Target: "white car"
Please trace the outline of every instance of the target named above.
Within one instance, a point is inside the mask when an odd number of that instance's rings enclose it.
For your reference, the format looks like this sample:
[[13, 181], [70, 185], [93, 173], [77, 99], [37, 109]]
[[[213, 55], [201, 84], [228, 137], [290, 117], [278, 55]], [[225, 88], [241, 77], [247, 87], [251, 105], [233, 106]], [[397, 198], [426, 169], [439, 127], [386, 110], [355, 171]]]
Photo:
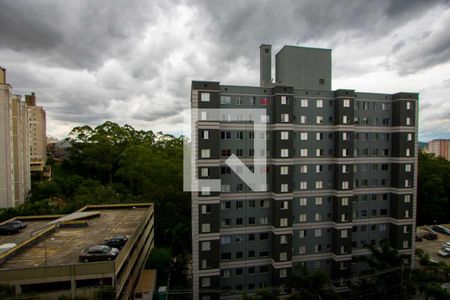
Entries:
[[450, 242], [447, 242], [441, 245], [443, 246], [441, 247], [446, 248], [450, 248]]
[[442, 256], [443, 257], [448, 257], [450, 254], [450, 248], [445, 248], [446, 247], [442, 248], [442, 249], [438, 251], [438, 255]]

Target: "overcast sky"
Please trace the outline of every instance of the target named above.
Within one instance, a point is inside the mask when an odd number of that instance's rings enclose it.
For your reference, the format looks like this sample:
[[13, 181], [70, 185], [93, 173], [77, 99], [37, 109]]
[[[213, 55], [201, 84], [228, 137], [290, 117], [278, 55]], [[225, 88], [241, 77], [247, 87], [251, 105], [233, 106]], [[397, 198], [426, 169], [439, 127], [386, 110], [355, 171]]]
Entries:
[[121, 1], [88, 0], [84, 1], [34, 1], [0, 0], [0, 65], [8, 70], [7, 80], [13, 87], [13, 93], [23, 94], [34, 91], [47, 112], [47, 135], [61, 138], [65, 137], [72, 127], [85, 124], [97, 125], [106, 120], [112, 120], [121, 124], [127, 123], [138, 128], [179, 134], [183, 132], [183, 118], [190, 106], [190, 84], [192, 80], [215, 80], [224, 84], [259, 85], [259, 46], [263, 43], [272, 44], [274, 54], [284, 45], [298, 45], [333, 49], [333, 89], [348, 88], [360, 91], [394, 93], [400, 91], [420, 92], [420, 140], [426, 141], [432, 138], [450, 138], [450, 1], [427, 0], [365, 1], [356, 0], [292, 1], [171, 1], [167, 0], [157, 3], [147, 0]]

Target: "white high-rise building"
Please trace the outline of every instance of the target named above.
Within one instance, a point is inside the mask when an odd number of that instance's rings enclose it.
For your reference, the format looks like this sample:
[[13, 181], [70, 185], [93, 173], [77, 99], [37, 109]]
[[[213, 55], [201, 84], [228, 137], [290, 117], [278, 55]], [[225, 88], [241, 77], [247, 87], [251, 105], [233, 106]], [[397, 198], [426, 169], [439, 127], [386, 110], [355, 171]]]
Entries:
[[0, 67], [0, 207], [4, 208], [15, 207], [23, 203], [28, 195], [31, 186], [30, 171], [30, 155], [29, 134], [28, 111], [26, 103], [22, 101], [20, 96], [11, 94], [11, 86], [6, 83], [6, 70]]

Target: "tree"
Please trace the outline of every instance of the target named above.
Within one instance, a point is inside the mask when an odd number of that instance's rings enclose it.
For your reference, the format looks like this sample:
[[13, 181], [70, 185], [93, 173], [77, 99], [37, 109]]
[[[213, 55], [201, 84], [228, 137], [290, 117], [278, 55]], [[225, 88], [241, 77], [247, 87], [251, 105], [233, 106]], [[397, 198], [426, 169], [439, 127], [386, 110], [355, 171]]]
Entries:
[[309, 300], [322, 299], [325, 293], [324, 290], [325, 285], [329, 283], [329, 279], [327, 275], [323, 272], [318, 270], [314, 272], [310, 273], [305, 266], [298, 264], [293, 270], [291, 275], [288, 280], [288, 286], [298, 291], [299, 293], [300, 299], [305, 299]]

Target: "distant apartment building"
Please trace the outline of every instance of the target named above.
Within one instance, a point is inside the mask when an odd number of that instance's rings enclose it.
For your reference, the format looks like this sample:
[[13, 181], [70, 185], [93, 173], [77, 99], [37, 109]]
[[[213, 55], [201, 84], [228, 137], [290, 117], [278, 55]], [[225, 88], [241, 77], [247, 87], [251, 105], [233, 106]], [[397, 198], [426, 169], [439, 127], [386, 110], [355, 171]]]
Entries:
[[436, 139], [429, 142], [428, 145], [427, 151], [428, 153], [432, 153], [438, 156], [442, 157], [447, 160], [450, 160], [450, 140], [448, 139]]
[[[154, 245], [154, 209], [151, 203], [133, 204], [89, 205], [71, 214], [66, 215], [20, 216], [4, 222], [0, 225], [15, 220], [20, 220], [28, 225], [19, 233], [2, 237], [2, 242], [14, 246], [0, 253], [0, 283], [3, 287], [10, 286], [13, 294], [11, 298], [31, 299], [132, 299], [137, 290], [141, 297], [143, 292], [152, 293], [145, 287], [154, 286], [155, 276], [141, 278], [146, 259]], [[117, 235], [124, 235], [129, 239], [114, 260], [104, 260], [92, 262], [80, 262], [79, 257], [81, 250], [97, 245], [106, 239]], [[148, 282], [141, 282], [144, 278]]]
[[12, 94], [10, 85], [6, 83], [6, 70], [2, 68], [0, 70], [0, 166], [0, 207], [14, 207], [24, 202], [31, 185], [30, 180], [30, 157], [28, 133], [28, 111], [25, 103], [21, 100], [20, 96]]
[[35, 93], [31, 93], [31, 95], [26, 95], [25, 99], [28, 109], [29, 136], [31, 167], [31, 172], [42, 172], [45, 166], [47, 158], [47, 148], [46, 125], [46, 113], [42, 106], [37, 106]]
[[[367, 268], [358, 258], [369, 253], [365, 246], [388, 242], [401, 253], [410, 257], [415, 252], [413, 234], [415, 230], [417, 163], [417, 93], [401, 92], [395, 94], [360, 92], [350, 89], [331, 90], [331, 50], [289, 46], [284, 46], [276, 55], [275, 83], [271, 78], [271, 45], [260, 45], [260, 86], [223, 85], [214, 81], [192, 81], [191, 106], [200, 115], [193, 131], [194, 167], [200, 179], [220, 179], [221, 192], [215, 192], [206, 187], [199, 192], [192, 192], [193, 299], [235, 299], [237, 295], [250, 294], [261, 288], [282, 288], [296, 264], [302, 264], [312, 271], [320, 269], [330, 276], [333, 290], [337, 292], [349, 291], [349, 283]], [[225, 162], [234, 153], [251, 171], [266, 173], [265, 192], [254, 192]], [[257, 136], [248, 120], [254, 109], [265, 109], [264, 121], [268, 130]], [[243, 112], [237, 119], [230, 118], [226, 111], [217, 119], [210, 119], [207, 109], [238, 109]], [[254, 142], [263, 139], [267, 145], [261, 154], [266, 157], [267, 165], [260, 166], [255, 157]]]

